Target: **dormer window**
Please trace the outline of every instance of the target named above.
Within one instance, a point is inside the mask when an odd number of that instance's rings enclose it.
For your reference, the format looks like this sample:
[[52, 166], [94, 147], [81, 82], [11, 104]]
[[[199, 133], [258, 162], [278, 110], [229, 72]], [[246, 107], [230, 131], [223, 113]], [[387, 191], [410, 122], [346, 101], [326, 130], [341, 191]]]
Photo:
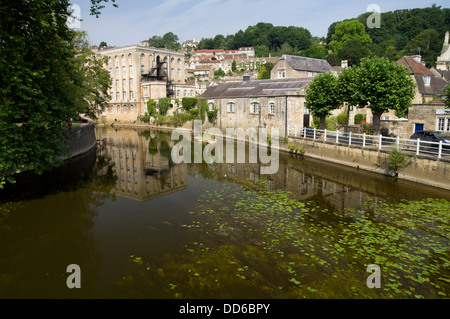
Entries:
[[423, 77], [424, 85], [427, 87], [429, 87], [431, 82], [431, 76], [428, 76], [424, 75]]

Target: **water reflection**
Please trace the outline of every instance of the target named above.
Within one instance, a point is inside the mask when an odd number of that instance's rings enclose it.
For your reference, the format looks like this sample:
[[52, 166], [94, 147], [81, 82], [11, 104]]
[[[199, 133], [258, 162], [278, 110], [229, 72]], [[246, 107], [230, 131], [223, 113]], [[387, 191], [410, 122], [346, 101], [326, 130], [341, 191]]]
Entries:
[[103, 155], [108, 157], [112, 160], [115, 174], [118, 178], [115, 187], [115, 195], [117, 196], [139, 201], [145, 201], [185, 189], [187, 186], [187, 171], [185, 163], [179, 164], [175, 164], [171, 161], [170, 152], [174, 142], [170, 140], [170, 135], [161, 134], [155, 131], [146, 131], [138, 132], [130, 130], [104, 130], [97, 130], [97, 135], [101, 142]]

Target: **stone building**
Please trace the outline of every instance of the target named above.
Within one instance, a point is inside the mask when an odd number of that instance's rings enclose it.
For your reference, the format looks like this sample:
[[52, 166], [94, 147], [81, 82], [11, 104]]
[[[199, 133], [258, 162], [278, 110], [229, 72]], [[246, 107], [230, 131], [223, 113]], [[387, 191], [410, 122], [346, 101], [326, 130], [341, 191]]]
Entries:
[[275, 79], [267, 80], [250, 80], [244, 75], [244, 80], [240, 82], [232, 82], [222, 83], [216, 86], [210, 86], [200, 97], [206, 99], [210, 107], [216, 107], [218, 111], [216, 126], [220, 129], [225, 132], [226, 128], [241, 128], [245, 130], [249, 128], [257, 129], [264, 127], [270, 132], [272, 128], [278, 128], [280, 136], [285, 136], [288, 130], [288, 126], [296, 126], [303, 127], [304, 121], [310, 121], [308, 113], [304, 119], [305, 112], [305, 89], [312, 79], [308, 78]]
[[[112, 79], [112, 83], [109, 92], [111, 99], [108, 106], [103, 110], [102, 117], [103, 120], [109, 122], [117, 120], [124, 121], [135, 121], [139, 115], [144, 115], [147, 109], [146, 103], [150, 99], [157, 100], [164, 97], [182, 98], [181, 92], [189, 92], [193, 87], [186, 86], [185, 81], [185, 77], [184, 54], [170, 50], [162, 49], [158, 49], [142, 45], [129, 45], [131, 46], [116, 47], [99, 51], [96, 53], [98, 57], [106, 57], [107, 60], [104, 68], [109, 71]], [[180, 92], [180, 96], [176, 96], [176, 92]]]
[[446, 31], [445, 37], [442, 50], [441, 51], [441, 55], [437, 58], [436, 69], [443, 71], [450, 71], [450, 31]]
[[282, 78], [312, 77], [318, 74], [323, 73], [329, 72], [333, 72], [333, 68], [327, 61], [323, 59], [319, 59], [297, 56], [287, 55], [283, 55], [276, 63], [271, 72], [271, 79]]

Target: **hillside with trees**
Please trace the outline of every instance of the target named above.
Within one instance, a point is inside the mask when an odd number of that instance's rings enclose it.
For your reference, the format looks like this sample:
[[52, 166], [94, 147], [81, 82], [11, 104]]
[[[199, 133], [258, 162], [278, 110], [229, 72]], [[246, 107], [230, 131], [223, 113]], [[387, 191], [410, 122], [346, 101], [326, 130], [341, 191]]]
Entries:
[[450, 29], [450, 9], [434, 5], [426, 8], [404, 9], [381, 13], [381, 28], [369, 28], [366, 23], [372, 12], [366, 12], [353, 19], [333, 22], [329, 27], [326, 37], [313, 37], [308, 29], [296, 26], [275, 26], [270, 23], [261, 22], [232, 34], [226, 36], [219, 34], [212, 38], [202, 38], [198, 45], [197, 49], [236, 49], [247, 46], [253, 46], [257, 57], [274, 56], [280, 56], [284, 54], [298, 55], [316, 58], [326, 59], [333, 65], [339, 65], [341, 60], [348, 60], [350, 65], [357, 65], [362, 58], [373, 56], [388, 57], [392, 62], [405, 55], [421, 54], [428, 67], [434, 66], [436, 59], [440, 52], [446, 31]]

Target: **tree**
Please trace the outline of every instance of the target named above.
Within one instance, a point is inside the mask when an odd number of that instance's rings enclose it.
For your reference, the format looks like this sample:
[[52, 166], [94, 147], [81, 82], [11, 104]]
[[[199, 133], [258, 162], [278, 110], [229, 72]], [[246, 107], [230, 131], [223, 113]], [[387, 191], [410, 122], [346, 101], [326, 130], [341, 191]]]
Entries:
[[407, 111], [414, 96], [414, 92], [415, 85], [406, 68], [397, 64], [384, 57], [374, 57], [372, 58], [364, 58], [355, 70], [352, 89], [354, 90], [353, 95], [354, 100], [359, 101], [359, 107], [367, 107], [371, 109], [373, 116], [373, 126], [375, 135], [380, 134], [380, 120], [382, 113], [386, 112], [391, 109], [399, 113]]
[[[81, 52], [75, 49], [76, 33], [67, 26], [70, 2], [66, 0], [53, 1], [36, 0], [25, 3], [18, 1], [1, 1], [0, 6], [0, 68], [1, 72], [0, 87], [0, 189], [8, 182], [15, 183], [14, 175], [26, 170], [40, 173], [60, 163], [59, 158], [65, 154], [65, 139], [62, 132], [71, 118], [76, 118], [86, 105], [97, 96], [90, 96], [89, 87], [95, 87], [94, 82], [85, 83], [94, 79], [94, 72], [86, 75], [81, 73], [85, 69], [80, 67], [81, 58], [75, 56]], [[102, 0], [91, 0], [91, 14], [99, 16], [102, 7]]]
[[231, 68], [232, 72], [236, 73], [237, 71], [236, 61], [234, 60], [233, 59]]
[[429, 68], [435, 65], [437, 57], [440, 53], [442, 42], [436, 30], [432, 29], [426, 29], [422, 31], [415, 37], [405, 46], [405, 50], [410, 51], [416, 50], [416, 53], [421, 55], [423, 60]]
[[101, 41], [100, 45], [99, 43], [99, 48], [107, 47], [108, 46], [106, 42], [105, 41]]
[[450, 108], [450, 84], [448, 85], [444, 88], [444, 92], [446, 96], [445, 102], [446, 108]]
[[363, 44], [371, 45], [372, 41], [369, 35], [365, 31], [365, 27], [362, 23], [355, 19], [352, 20], [347, 20], [340, 22], [336, 25], [334, 34], [332, 36], [332, 40], [329, 44], [330, 48], [332, 48], [335, 53], [339, 53], [348, 42], [357, 39]]
[[326, 129], [326, 118], [330, 113], [330, 111], [338, 108], [341, 103], [338, 88], [338, 79], [331, 73], [323, 73], [314, 77], [306, 91], [306, 102], [313, 115], [320, 118], [320, 125], [321, 129]]
[[270, 79], [270, 73], [267, 69], [265, 65], [264, 65], [259, 69], [258, 76], [258, 80], [266, 79]]
[[171, 99], [169, 98], [160, 98], [158, 102], [159, 113], [164, 116], [165, 115], [166, 115], [168, 110], [170, 106], [170, 103]]
[[157, 115], [156, 106], [156, 101], [152, 99], [149, 99], [147, 102], [147, 111], [149, 116], [151, 116], [155, 117], [156, 113]]
[[349, 65], [358, 65], [361, 59], [370, 55], [370, 51], [368, 47], [367, 43], [363, 43], [360, 38], [354, 38], [344, 43], [342, 47], [338, 53], [337, 52], [337, 57], [341, 60], [347, 60]]

